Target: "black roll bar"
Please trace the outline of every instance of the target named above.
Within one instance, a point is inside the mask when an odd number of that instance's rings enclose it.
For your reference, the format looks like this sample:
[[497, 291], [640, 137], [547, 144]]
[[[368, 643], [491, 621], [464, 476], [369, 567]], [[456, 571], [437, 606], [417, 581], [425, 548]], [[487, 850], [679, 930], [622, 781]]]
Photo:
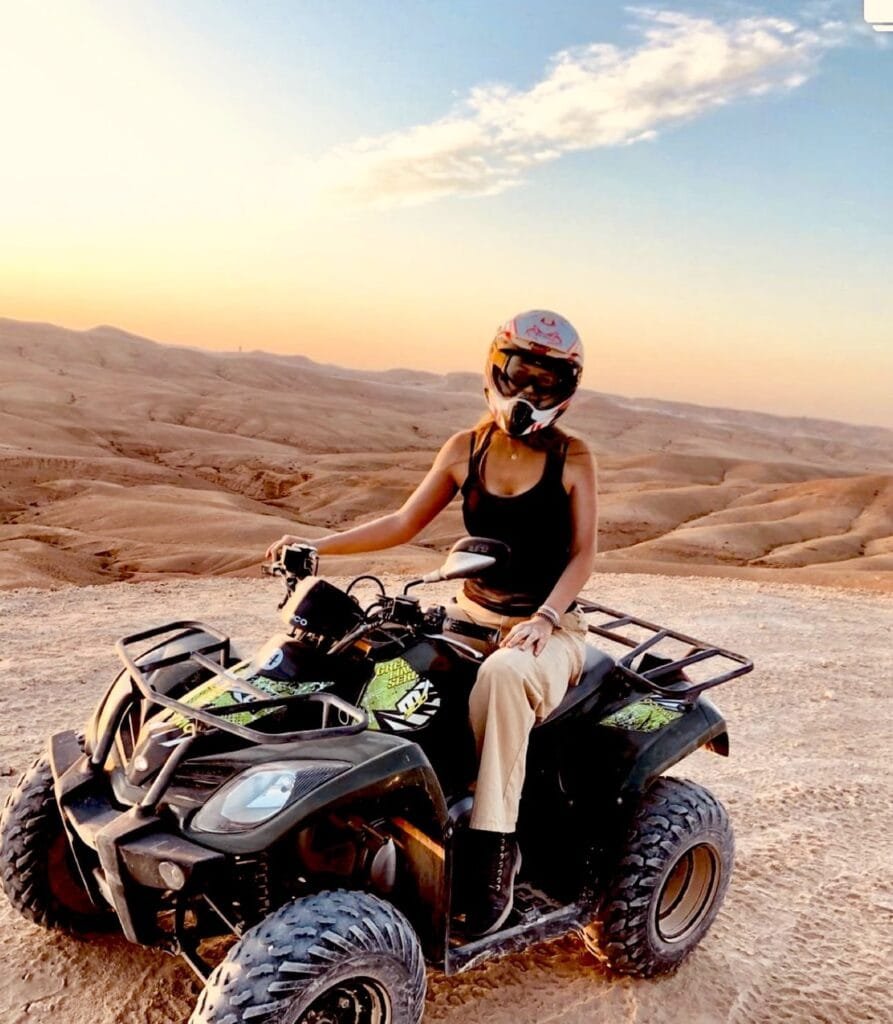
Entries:
[[[222, 664], [213, 661], [200, 651], [186, 652], [137, 665], [127, 648], [132, 645], [176, 630], [189, 629], [206, 632], [224, 645], [228, 645], [228, 637], [212, 627], [195, 620], [180, 620], [124, 637], [117, 641], [115, 648], [133, 683], [146, 699], [158, 705], [175, 711], [191, 721], [199, 722], [210, 728], [222, 729], [254, 744], [280, 744], [359, 733], [368, 727], [368, 717], [365, 712], [334, 694], [323, 692], [304, 695], [274, 697], [254, 687], [248, 682], [228, 673]], [[217, 709], [193, 707], [159, 692], [149, 681], [144, 673], [189, 660], [214, 671], [231, 688], [258, 695], [263, 698]], [[322, 705], [322, 728], [272, 733], [264, 732], [226, 720], [222, 716], [257, 709], [291, 706], [300, 703], [314, 702]], [[332, 710], [344, 713], [351, 721], [348, 725], [327, 726], [329, 715]]]

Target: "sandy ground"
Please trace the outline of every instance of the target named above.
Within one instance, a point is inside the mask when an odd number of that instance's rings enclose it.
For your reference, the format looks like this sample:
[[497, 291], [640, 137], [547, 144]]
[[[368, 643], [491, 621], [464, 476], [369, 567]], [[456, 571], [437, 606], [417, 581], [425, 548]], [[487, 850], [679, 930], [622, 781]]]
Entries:
[[[645, 982], [608, 977], [572, 936], [449, 979], [430, 976], [426, 1020], [466, 1024], [541, 1024], [559, 1020], [568, 1024], [737, 1024], [788, 1021], [838, 1024], [893, 1021], [893, 780], [888, 766], [893, 737], [889, 701], [893, 599], [889, 595], [738, 580], [630, 575], [597, 576], [586, 593], [604, 602], [743, 652], [756, 660], [755, 672], [716, 691], [733, 740], [730, 759], [697, 752], [677, 772], [708, 785], [730, 808], [739, 850], [732, 884], [721, 915], [699, 949], [675, 976]], [[117, 669], [111, 643], [123, 633], [183, 616], [221, 625], [247, 647], [274, 631], [278, 587], [272, 582], [220, 579], [94, 586], [51, 592], [29, 589], [0, 592], [0, 785], [3, 793], [41, 748], [47, 734], [82, 722]], [[6, 1024], [174, 1024], [187, 1019], [199, 990], [191, 972], [177, 960], [109, 936], [86, 943], [43, 931], [21, 920], [0, 897], [0, 1019]]]

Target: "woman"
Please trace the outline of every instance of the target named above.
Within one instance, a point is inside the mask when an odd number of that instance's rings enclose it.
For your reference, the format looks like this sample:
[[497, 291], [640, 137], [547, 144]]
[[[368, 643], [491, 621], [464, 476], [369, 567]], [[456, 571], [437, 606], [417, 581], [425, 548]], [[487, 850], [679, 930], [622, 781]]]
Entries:
[[[508, 566], [463, 585], [450, 616], [500, 629], [501, 645], [482, 664], [468, 704], [480, 762], [470, 826], [480, 872], [474, 882], [466, 930], [479, 936], [498, 929], [510, 913], [520, 856], [514, 836], [530, 729], [557, 707], [582, 670], [586, 624], [573, 602], [592, 571], [596, 549], [596, 465], [585, 443], [553, 426], [576, 392], [583, 364], [583, 346], [571, 323], [553, 312], [536, 310], [517, 315], [499, 328], [489, 350], [483, 383], [490, 414], [472, 430], [459, 431], [444, 444], [424, 480], [398, 511], [343, 532], [311, 541], [321, 554], [350, 554], [382, 549], [410, 541], [461, 491], [466, 532], [506, 541], [512, 552]], [[305, 541], [286, 534], [267, 549], [269, 559], [284, 545]]]

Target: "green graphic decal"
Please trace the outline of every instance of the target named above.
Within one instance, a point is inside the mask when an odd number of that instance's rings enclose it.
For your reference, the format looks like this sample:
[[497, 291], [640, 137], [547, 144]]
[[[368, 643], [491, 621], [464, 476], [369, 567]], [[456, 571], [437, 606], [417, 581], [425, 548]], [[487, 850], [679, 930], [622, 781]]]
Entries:
[[[232, 687], [223, 677], [217, 676], [196, 687], [180, 700], [191, 707], [206, 708], [216, 708], [241, 705], [245, 709], [220, 717], [235, 724], [248, 725], [278, 709], [268, 708], [257, 711], [250, 711], [251, 702], [260, 698]], [[246, 677], [248, 666], [231, 670], [234, 675], [243, 677], [254, 688], [261, 690], [272, 698], [281, 696], [288, 697], [314, 693], [332, 686], [333, 681], [288, 682], [273, 680], [257, 675]], [[179, 728], [185, 728], [188, 719], [176, 712], [168, 711], [163, 715]]]
[[422, 677], [405, 659], [400, 658], [377, 664], [375, 675], [368, 684], [359, 704], [368, 714], [370, 729], [399, 733], [414, 731], [427, 726], [437, 713], [441, 705], [441, 698], [430, 680]]
[[683, 712], [658, 703], [650, 698], [645, 698], [626, 706], [602, 719], [600, 724], [627, 730], [641, 732], [652, 732], [660, 729], [681, 717]]
[[388, 662], [379, 662], [359, 705], [369, 716], [369, 729], [380, 729], [381, 727], [375, 715], [376, 711], [395, 712], [398, 700], [410, 692], [419, 680], [419, 675], [406, 659], [397, 656]]

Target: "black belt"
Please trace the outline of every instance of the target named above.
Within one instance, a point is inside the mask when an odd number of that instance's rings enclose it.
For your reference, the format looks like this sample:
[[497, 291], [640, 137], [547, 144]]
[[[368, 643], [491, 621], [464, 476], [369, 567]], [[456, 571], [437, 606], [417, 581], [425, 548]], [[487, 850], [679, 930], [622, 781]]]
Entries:
[[459, 620], [446, 616], [443, 623], [443, 630], [452, 633], [477, 639], [494, 644], [498, 643], [500, 632], [498, 628], [487, 627], [463, 620]]

